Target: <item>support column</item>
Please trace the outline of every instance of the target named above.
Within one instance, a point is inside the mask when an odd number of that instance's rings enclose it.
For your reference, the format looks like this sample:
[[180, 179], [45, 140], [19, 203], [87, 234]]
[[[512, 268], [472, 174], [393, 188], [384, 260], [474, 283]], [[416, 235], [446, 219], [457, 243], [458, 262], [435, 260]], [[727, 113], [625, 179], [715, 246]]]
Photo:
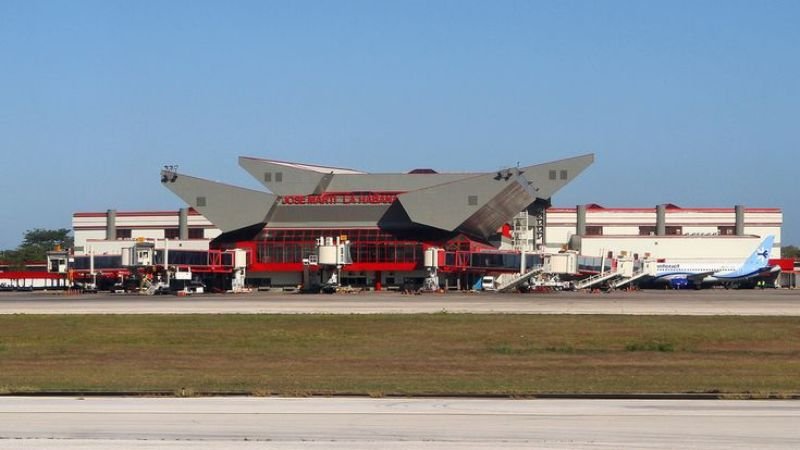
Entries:
[[666, 235], [666, 205], [662, 204], [656, 206], [656, 236], [662, 236]]
[[116, 210], [110, 209], [107, 210], [106, 227], [106, 240], [116, 240]]
[[744, 223], [745, 207], [742, 205], [735, 205], [735, 235], [740, 236], [744, 236]]
[[576, 205], [576, 234], [583, 237], [586, 233], [586, 215], [587, 209], [586, 205]]
[[188, 217], [188, 208], [181, 208], [179, 211], [179, 240], [189, 240]]

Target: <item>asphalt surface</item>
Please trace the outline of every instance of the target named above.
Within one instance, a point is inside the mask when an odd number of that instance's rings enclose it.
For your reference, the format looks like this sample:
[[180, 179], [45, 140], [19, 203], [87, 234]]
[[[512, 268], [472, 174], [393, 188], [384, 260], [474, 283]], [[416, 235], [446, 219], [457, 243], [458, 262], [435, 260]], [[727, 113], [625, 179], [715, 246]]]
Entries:
[[411, 295], [388, 292], [366, 292], [353, 294], [307, 295], [292, 293], [208, 294], [186, 297], [164, 296], [141, 296], [133, 294], [98, 294], [68, 295], [58, 292], [22, 292], [0, 293], [0, 314], [180, 314], [203, 313], [268, 313], [291, 314], [318, 313], [337, 314], [465, 312], [470, 313], [570, 314], [714, 315], [753, 315], [800, 316], [800, 290], [735, 290], [712, 289], [699, 291], [664, 291], [656, 290], [611, 293], [565, 292], [542, 294], [458, 293]]
[[298, 399], [270, 398], [46, 398], [0, 397], [0, 449], [21, 448], [278, 448], [282, 449], [311, 448], [358, 449], [377, 448], [467, 449], [476, 448], [518, 448], [573, 449], [592, 448], [703, 449], [800, 449], [800, 401], [653, 400], [507, 400], [316, 398]]

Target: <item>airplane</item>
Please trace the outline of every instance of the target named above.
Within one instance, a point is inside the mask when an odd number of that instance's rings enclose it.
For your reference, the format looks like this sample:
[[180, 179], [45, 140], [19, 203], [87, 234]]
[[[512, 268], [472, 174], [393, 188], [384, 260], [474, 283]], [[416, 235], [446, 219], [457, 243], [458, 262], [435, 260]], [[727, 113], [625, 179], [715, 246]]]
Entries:
[[705, 286], [721, 285], [726, 288], [735, 287], [754, 286], [759, 280], [778, 272], [781, 268], [769, 266], [769, 262], [774, 240], [774, 235], [767, 235], [749, 257], [742, 264], [698, 261], [688, 262], [661, 262], [656, 264], [656, 272], [648, 282], [650, 284], [671, 287], [675, 289], [690, 287], [699, 289]]

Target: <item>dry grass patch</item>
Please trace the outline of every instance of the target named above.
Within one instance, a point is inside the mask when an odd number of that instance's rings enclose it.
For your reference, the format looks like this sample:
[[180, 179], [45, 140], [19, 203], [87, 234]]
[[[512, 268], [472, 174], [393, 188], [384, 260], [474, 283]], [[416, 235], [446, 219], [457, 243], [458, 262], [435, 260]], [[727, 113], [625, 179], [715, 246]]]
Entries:
[[732, 393], [763, 392], [783, 394], [800, 392], [800, 320], [782, 317], [707, 317], [427, 314], [423, 315], [118, 315], [52, 316], [21, 315], [0, 317], [0, 392], [60, 390], [160, 391], [186, 395], [217, 391], [293, 395], [352, 393], [380, 396], [390, 394], [482, 394], [527, 395], [546, 392], [721, 392]]

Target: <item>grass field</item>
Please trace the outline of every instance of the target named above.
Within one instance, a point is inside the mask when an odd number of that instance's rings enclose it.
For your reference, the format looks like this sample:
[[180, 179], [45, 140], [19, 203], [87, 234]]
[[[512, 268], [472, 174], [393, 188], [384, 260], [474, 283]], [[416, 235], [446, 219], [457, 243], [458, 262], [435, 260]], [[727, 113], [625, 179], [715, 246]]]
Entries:
[[699, 392], [746, 393], [786, 395], [800, 393], [800, 319], [788, 317], [726, 317], [482, 315], [444, 314], [424, 315], [113, 315], [57, 316], [13, 315], [0, 317], [0, 393], [51, 391], [159, 391], [175, 393], [243, 392], [257, 395], [360, 394], [472, 394], [533, 395], [540, 393], [630, 393]]

